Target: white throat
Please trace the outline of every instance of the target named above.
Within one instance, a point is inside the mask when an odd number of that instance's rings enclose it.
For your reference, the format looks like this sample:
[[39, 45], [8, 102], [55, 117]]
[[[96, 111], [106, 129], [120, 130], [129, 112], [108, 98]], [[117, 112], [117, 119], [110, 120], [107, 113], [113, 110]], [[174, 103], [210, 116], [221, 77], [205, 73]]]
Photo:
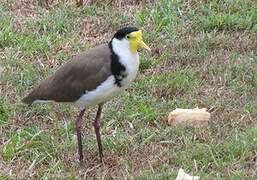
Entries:
[[127, 53], [132, 53], [130, 49], [130, 45], [129, 41], [124, 38], [121, 40], [114, 38], [113, 37], [112, 44], [113, 50], [117, 55], [122, 56], [122, 54]]

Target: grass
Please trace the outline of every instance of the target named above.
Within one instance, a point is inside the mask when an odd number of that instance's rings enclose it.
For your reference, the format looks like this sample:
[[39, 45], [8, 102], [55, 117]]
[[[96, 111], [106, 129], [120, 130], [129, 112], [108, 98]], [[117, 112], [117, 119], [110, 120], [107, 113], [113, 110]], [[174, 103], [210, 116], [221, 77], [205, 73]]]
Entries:
[[[54, 1], [49, 4], [49, 9], [42, 8], [36, 2], [12, 0], [0, 3], [0, 67], [5, 70], [1, 73], [0, 86], [0, 179], [54, 179], [58, 178], [79, 179], [76, 137], [73, 132], [74, 128], [73, 123], [78, 110], [68, 105], [39, 104], [29, 107], [22, 105], [20, 101], [29, 90], [55, 71], [62, 64], [69, 60], [71, 56], [103, 42], [107, 42], [118, 28], [128, 25], [133, 25], [143, 29], [145, 41], [152, 47], [152, 53], [141, 53], [140, 73], [125, 93], [105, 104], [102, 120], [102, 134], [106, 164], [100, 166], [92, 123], [96, 107], [88, 108], [83, 127], [83, 142], [87, 165], [91, 173], [81, 175], [87, 178], [94, 179], [175, 179], [179, 168], [183, 168], [187, 172], [194, 175], [199, 175], [204, 179], [256, 179], [257, 150], [256, 146], [257, 126], [257, 93], [257, 6], [254, 0], [196, 1], [162, 0], [157, 2], [149, 1], [104, 1], [92, 2], [79, 9], [75, 6], [75, 1]], [[208, 108], [212, 115], [208, 129], [194, 129], [179, 127], [171, 127], [167, 125], [167, 114], [175, 108], [195, 108], [198, 104]]]

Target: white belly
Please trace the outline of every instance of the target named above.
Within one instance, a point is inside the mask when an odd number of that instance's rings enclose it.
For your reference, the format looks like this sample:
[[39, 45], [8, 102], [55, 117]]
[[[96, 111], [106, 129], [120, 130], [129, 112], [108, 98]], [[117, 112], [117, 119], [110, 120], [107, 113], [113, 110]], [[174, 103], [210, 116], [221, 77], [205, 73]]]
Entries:
[[125, 90], [126, 87], [120, 87], [115, 84], [115, 80], [114, 76], [111, 76], [98, 87], [94, 90], [85, 92], [85, 94], [78, 99], [75, 103], [75, 105], [83, 107], [100, 104], [105, 102], [120, 94], [121, 92]]

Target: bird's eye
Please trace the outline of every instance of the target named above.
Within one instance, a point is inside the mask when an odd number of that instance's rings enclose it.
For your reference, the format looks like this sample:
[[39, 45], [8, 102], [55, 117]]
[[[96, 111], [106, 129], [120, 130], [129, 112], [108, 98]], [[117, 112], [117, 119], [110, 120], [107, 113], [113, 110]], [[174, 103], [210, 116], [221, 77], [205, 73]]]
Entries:
[[125, 36], [128, 38], [126, 39], [130, 39], [130, 36], [129, 35]]

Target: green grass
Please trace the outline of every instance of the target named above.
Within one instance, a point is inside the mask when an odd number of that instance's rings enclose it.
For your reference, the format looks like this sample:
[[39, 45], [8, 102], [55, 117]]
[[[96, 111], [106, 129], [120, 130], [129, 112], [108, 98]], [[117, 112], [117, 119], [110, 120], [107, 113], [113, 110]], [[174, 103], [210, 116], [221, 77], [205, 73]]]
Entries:
[[[204, 179], [257, 179], [256, 167], [257, 105], [256, 97], [257, 87], [257, 6], [254, 0], [196, 1], [165, 0], [157, 1], [120, 1], [121, 5], [102, 0], [85, 6], [80, 9], [76, 8], [75, 1], [49, 3], [49, 10], [40, 7], [37, 3], [28, 3], [16, 1], [0, 2], [0, 66], [5, 69], [0, 76], [0, 179], [56, 179], [60, 178], [79, 179], [81, 173], [85, 178], [94, 179], [175, 179], [180, 167], [190, 174], [199, 175]], [[133, 24], [143, 30], [145, 42], [152, 48], [152, 53], [140, 52], [141, 62], [138, 76], [125, 93], [105, 104], [101, 122], [102, 139], [107, 163], [99, 166], [98, 152], [92, 123], [95, 113], [95, 107], [88, 108], [83, 125], [83, 136], [84, 152], [88, 168], [91, 173], [85, 174], [78, 169], [77, 142], [73, 130], [77, 110], [69, 105], [40, 104], [29, 107], [22, 105], [20, 101], [29, 90], [55, 71], [60, 65], [65, 63], [73, 55], [101, 43], [108, 42], [117, 28]], [[194, 108], [199, 105], [203, 105], [211, 111], [211, 120], [207, 129], [197, 129], [167, 126], [167, 114], [176, 108]]]

